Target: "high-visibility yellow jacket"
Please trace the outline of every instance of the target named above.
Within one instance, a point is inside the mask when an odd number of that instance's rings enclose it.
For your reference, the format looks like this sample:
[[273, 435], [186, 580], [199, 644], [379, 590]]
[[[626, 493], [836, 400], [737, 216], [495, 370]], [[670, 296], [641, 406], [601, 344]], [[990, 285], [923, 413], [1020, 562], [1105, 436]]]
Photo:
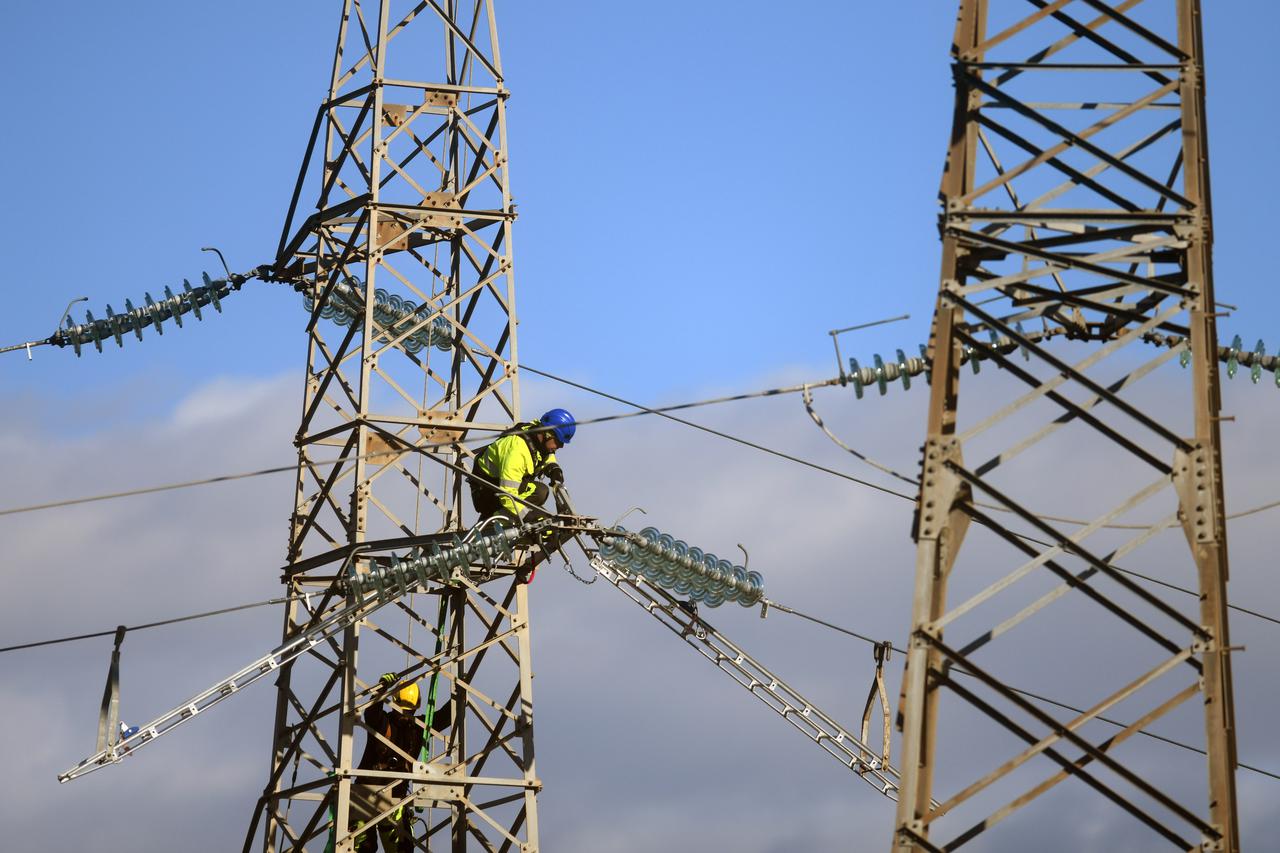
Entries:
[[536, 422], [517, 424], [513, 432], [501, 437], [486, 447], [477, 457], [473, 470], [474, 474], [497, 487], [497, 498], [504, 508], [519, 518], [525, 506], [512, 499], [511, 494], [526, 500], [535, 491], [535, 479], [540, 476], [548, 465], [556, 462], [554, 454], [542, 454], [527, 431], [537, 426]]

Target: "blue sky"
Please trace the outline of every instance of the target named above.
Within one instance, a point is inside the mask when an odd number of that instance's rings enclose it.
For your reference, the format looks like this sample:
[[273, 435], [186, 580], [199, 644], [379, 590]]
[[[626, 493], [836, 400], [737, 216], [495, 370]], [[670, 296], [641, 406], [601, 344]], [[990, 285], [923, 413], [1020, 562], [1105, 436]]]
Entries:
[[[936, 194], [950, 120], [952, 3], [723, 3], [505, 3], [500, 8], [514, 196], [522, 360], [645, 403], [670, 402], [832, 376], [829, 329], [908, 311], [913, 319], [843, 339], [846, 356], [913, 348], [925, 339], [937, 283]], [[281, 0], [271, 3], [21, 5], [9, 11], [11, 108], [0, 142], [10, 203], [0, 214], [0, 245], [7, 259], [0, 345], [46, 336], [69, 298], [84, 295], [95, 314], [219, 268], [200, 246], [218, 245], [236, 270], [269, 260], [316, 106], [326, 91], [337, 4]], [[884, 806], [728, 688], [704, 684], [702, 667], [602, 591], [554, 576], [533, 594], [548, 615], [537, 646], [544, 821], [558, 850], [626, 851], [670, 844], [661, 827], [715, 849], [832, 849], [856, 820], [887, 841]], [[289, 463], [304, 356], [301, 303], [293, 292], [253, 282], [203, 323], [81, 358], [49, 347], [0, 359], [0, 453], [8, 474], [3, 506]], [[722, 553], [746, 541], [778, 598], [886, 637], [906, 633], [913, 554], [902, 509], [674, 427], [604, 427], [564, 455], [581, 500], [607, 517], [642, 502], [660, 527]], [[274, 596], [291, 490], [285, 478], [2, 522], [4, 572], [12, 593], [3, 645]], [[157, 754], [60, 789], [51, 777], [88, 751], [108, 648], [74, 645], [0, 660], [0, 708], [38, 731], [39, 749], [15, 733], [2, 746], [19, 764], [7, 795], [24, 817], [17, 836], [77, 842], [73, 829], [48, 823], [68, 810], [102, 819], [101, 850], [134, 842], [120, 816], [138, 790], [208, 830], [202, 850], [234, 844], [266, 763], [268, 691], [154, 748]], [[1205, 4], [1218, 299], [1241, 307], [1220, 330], [1280, 348], [1280, 299], [1269, 272], [1280, 106], [1269, 56], [1280, 19], [1276, 4]], [[128, 641], [125, 684], [130, 717], [160, 710], [275, 643], [278, 615], [259, 613]], [[821, 699], [860, 710], [867, 654], [794, 624], [731, 613], [723, 621], [814, 683]], [[1229, 509], [1275, 500], [1274, 436], [1280, 391], [1239, 378], [1226, 386]], [[923, 432], [923, 390], [858, 403], [832, 391], [819, 404], [840, 434], [909, 470]], [[1275, 769], [1280, 757], [1265, 727], [1277, 708], [1276, 631], [1239, 626], [1253, 653], [1240, 667], [1242, 759]], [[838, 467], [851, 465], [810, 426], [794, 401], [724, 410], [707, 421]], [[1270, 524], [1232, 528], [1236, 599], [1278, 613], [1268, 573], [1276, 542]], [[1242, 781], [1242, 813], [1254, 838], [1275, 831], [1275, 782]], [[615, 410], [527, 379], [531, 410], [565, 400], [593, 414]], [[629, 735], [659, 758], [620, 765], [606, 762], [625, 714]], [[778, 821], [754, 832], [751, 803], [777, 796]], [[169, 792], [158, 789], [194, 763], [207, 772]], [[852, 687], [836, 678], [856, 661]], [[119, 770], [120, 791], [100, 780]]]
[[[914, 312], [918, 322], [886, 333], [885, 341], [913, 344], [923, 330], [936, 276], [931, 224], [949, 97], [945, 51], [949, 15], [927, 18], [929, 29], [906, 32], [887, 10], [855, 15], [833, 3], [801, 30], [788, 31], [767, 4], [648, 7], [590, 4], [512, 5], [502, 9], [503, 51], [511, 86], [512, 182], [521, 214], [516, 251], [525, 360], [603, 382], [623, 392], [653, 397], [720, 382], [729, 386], [780, 364], [829, 363], [827, 329], [890, 313]], [[126, 26], [98, 6], [53, 24], [32, 17], [15, 32], [58, 31], [57, 40], [31, 40], [21, 48], [47, 51], [16, 63], [39, 104], [3, 143], [14, 162], [40, 162], [12, 171], [13, 193], [30, 204], [4, 214], [13, 300], [1, 327], [9, 338], [42, 335], [72, 295], [89, 295], [94, 312], [195, 276], [212, 261], [198, 247], [218, 244], [237, 268], [266, 261], [274, 246], [315, 105], [324, 92], [335, 21], [312, 4], [223, 5], [186, 20], [169, 5], [135, 9]], [[205, 363], [223, 372], [257, 376], [298, 367], [302, 344], [281, 332], [296, 319], [296, 298], [261, 287], [239, 296], [215, 326], [167, 337], [163, 359], [150, 354], [151, 343], [96, 359], [93, 368], [67, 361], [55, 384], [66, 391], [111, 381], [178, 382]], [[851, 73], [848, 58], [861, 51], [882, 54], [865, 65], [870, 84]], [[5, 383], [51, 384], [29, 372], [4, 376]]]
[[[922, 342], [936, 286], [935, 199], [952, 100], [946, 52], [953, 18], [950, 2], [895, 4], [818, 3], [784, 16], [772, 3], [694, 4], [510, 4], [500, 9], [504, 59], [509, 79], [512, 183], [520, 211], [517, 254], [522, 354], [528, 363], [592, 379], [626, 394], [665, 400], [707, 385], [737, 386], [764, 370], [799, 364], [827, 369], [830, 328], [910, 311], [912, 322], [860, 335], [863, 352]], [[266, 261], [274, 246], [315, 106], [324, 94], [337, 14], [319, 2], [190, 6], [137, 2], [127, 12], [85, 3], [52, 16], [31, 6], [15, 10], [12, 86], [24, 95], [2, 143], [11, 198], [0, 231], [9, 262], [0, 338], [7, 342], [43, 336], [71, 296], [88, 295], [94, 312], [216, 269], [200, 246], [218, 245], [237, 269]], [[1259, 273], [1269, 224], [1259, 211], [1278, 175], [1266, 141], [1276, 138], [1277, 103], [1249, 57], [1260, 55], [1280, 13], [1264, 4], [1246, 14], [1210, 9], [1207, 38], [1219, 297], [1250, 313], [1225, 321], [1224, 330], [1252, 341], [1273, 331], [1280, 298]], [[171, 385], [213, 373], [266, 375], [299, 367], [303, 344], [284, 332], [297, 320], [297, 299], [259, 285], [241, 294], [208, 326], [81, 362], [45, 353], [41, 371], [4, 371], [3, 386], [80, 394], [111, 382]]]

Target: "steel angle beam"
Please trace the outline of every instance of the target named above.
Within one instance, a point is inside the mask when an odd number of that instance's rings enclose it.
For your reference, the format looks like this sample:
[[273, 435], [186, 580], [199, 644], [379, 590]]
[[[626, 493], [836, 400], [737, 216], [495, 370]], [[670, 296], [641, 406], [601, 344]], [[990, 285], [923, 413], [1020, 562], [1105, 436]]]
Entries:
[[[509, 185], [506, 103], [496, 19], [490, 0], [464, 4], [382, 0], [343, 0], [328, 91], [319, 106], [281, 232], [274, 272], [310, 299], [311, 315], [298, 325], [307, 346], [303, 412], [296, 438], [299, 460], [284, 579], [292, 599], [332, 584], [336, 555], [362, 554], [369, 543], [412, 542], [443, 548], [467, 532], [469, 439], [491, 434], [493, 425], [509, 426], [520, 414], [512, 238], [515, 210]], [[370, 686], [386, 671], [419, 680], [438, 708], [449, 701], [454, 722], [427, 744], [420, 781], [454, 793], [429, 829], [415, 823], [415, 844], [421, 848], [538, 850], [537, 779], [534, 765], [528, 599], [519, 571], [472, 572], [457, 583], [402, 597], [372, 620], [354, 621], [303, 654], [279, 675], [269, 771], [246, 840], [246, 850], [353, 850], [356, 824], [370, 794], [352, 775], [369, 734], [363, 719]], [[332, 618], [340, 601], [315, 614], [294, 602], [284, 614], [283, 641], [301, 636], [313, 619]]]
[[[1095, 819], [1106, 808], [1152, 837], [1152, 848], [1239, 850], [1234, 775], [1236, 764], [1226, 589], [1228, 570], [1219, 428], [1218, 345], [1215, 319], [1199, 0], [960, 0], [954, 48], [956, 103], [942, 187], [940, 287], [928, 355], [932, 381], [914, 531], [917, 554], [911, 633], [900, 704], [903, 738], [894, 851], [949, 850], [1004, 828], [1005, 819], [1019, 812], [1055, 817], [1023, 827]], [[1114, 572], [1114, 562], [1147, 559], [1149, 534], [1119, 543], [1099, 522], [1132, 512], [1141, 517], [1178, 518], [1187, 541], [1148, 570], [1199, 591], [1199, 603], [1170, 605]], [[1101, 741], [1089, 724], [1099, 709], [1121, 701], [1142, 726], [1161, 719], [1205, 750], [1197, 772], [1173, 773], [1128, 738], [1132, 727]], [[1051, 672], [1086, 677], [1107, 700], [1082, 718], [1056, 716], [1026, 702], [1007, 686], [1031, 683]], [[1138, 394], [1133, 380], [1169, 360], [1134, 361], [1130, 340], [1165, 341], [1160, 331], [1180, 330], [1172, 341], [1190, 348], [1190, 371], [1165, 371], [1160, 395]], [[1058, 497], [1093, 525], [1066, 531], [1024, 509], [1044, 505], [1046, 494]], [[1067, 335], [1036, 341], [1015, 326], [1030, 310], [1063, 325]], [[974, 353], [997, 361], [1005, 370], [967, 376], [959, 366]], [[987, 339], [1014, 341], [1028, 360], [1016, 362]], [[1008, 513], [983, 512], [979, 501], [993, 501]], [[1197, 724], [1188, 727], [1186, 708], [1199, 708]], [[976, 749], [989, 764], [969, 760]]]

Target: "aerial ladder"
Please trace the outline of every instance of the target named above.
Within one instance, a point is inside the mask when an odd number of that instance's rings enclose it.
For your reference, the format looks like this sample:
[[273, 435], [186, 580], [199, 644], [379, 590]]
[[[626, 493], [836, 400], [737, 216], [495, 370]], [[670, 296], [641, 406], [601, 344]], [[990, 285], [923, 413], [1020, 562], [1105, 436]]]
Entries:
[[[322, 595], [343, 602], [337, 608], [322, 600], [307, 608], [319, 617], [302, 632], [123, 737], [112, 739], [107, 745], [58, 776], [61, 782], [71, 781], [118, 762], [260, 680], [285, 670], [298, 658], [410, 594], [442, 585], [479, 590], [484, 583], [505, 577], [526, 577], [562, 542], [574, 539], [597, 574], [822, 750], [891, 800], [896, 799], [898, 774], [890, 763], [886, 712], [885, 739], [878, 749], [868, 744], [866, 714], [860, 734], [841, 723], [709, 623], [699, 611], [698, 602], [717, 606], [728, 600], [747, 606], [768, 607], [760, 575], [701, 552], [650, 528], [636, 534], [618, 526], [601, 527], [595, 519], [574, 515], [565, 489], [558, 488], [558, 503], [567, 512], [505, 528], [497, 518], [479, 523], [463, 536], [441, 534], [367, 543], [316, 558], [314, 568], [337, 563], [335, 584]], [[439, 775], [440, 785], [418, 785], [410, 796], [418, 806], [444, 798], [442, 791], [482, 785], [493, 780], [455, 773]], [[441, 659], [428, 660], [418, 677], [438, 674]], [[504, 639], [496, 634], [479, 641], [489, 646]], [[379, 778], [399, 778], [383, 771]], [[419, 766], [417, 778], [428, 770]]]

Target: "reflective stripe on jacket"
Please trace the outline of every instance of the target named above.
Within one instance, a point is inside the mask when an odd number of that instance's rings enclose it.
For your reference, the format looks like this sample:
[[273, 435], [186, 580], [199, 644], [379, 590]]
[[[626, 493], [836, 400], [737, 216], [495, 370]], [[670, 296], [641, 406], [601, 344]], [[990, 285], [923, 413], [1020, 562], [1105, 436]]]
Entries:
[[533, 494], [535, 487], [534, 479], [541, 475], [546, 466], [556, 461], [554, 454], [543, 454], [536, 448], [528, 430], [537, 427], [537, 423], [523, 423], [516, 426], [515, 431], [501, 437], [486, 447], [478, 455], [473, 469], [475, 474], [498, 488], [496, 495], [502, 507], [518, 517], [524, 507], [510, 496], [526, 499]]

